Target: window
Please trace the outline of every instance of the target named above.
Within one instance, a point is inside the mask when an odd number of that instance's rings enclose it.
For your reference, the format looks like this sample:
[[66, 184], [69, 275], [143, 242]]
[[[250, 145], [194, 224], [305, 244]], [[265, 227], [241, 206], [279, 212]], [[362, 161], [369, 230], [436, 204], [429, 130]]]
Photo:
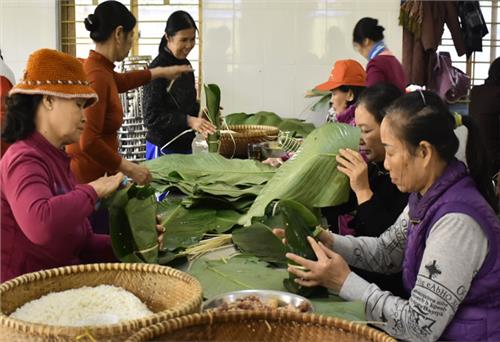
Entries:
[[488, 27], [489, 33], [483, 39], [483, 52], [474, 52], [468, 62], [465, 55], [459, 57], [456, 52], [450, 33], [446, 27], [443, 36], [441, 45], [438, 51], [448, 51], [452, 59], [453, 65], [465, 72], [471, 77], [471, 86], [476, 85], [483, 84], [488, 75], [489, 66], [496, 58], [500, 56], [500, 0], [491, 0], [487, 1], [480, 1], [481, 10], [486, 23]]
[[[138, 34], [131, 51], [131, 55], [148, 55], [154, 58], [158, 52], [158, 45], [163, 34], [166, 22], [170, 14], [177, 10], [183, 10], [191, 14], [197, 25], [200, 31], [200, 0], [118, 0], [128, 7], [138, 20], [138, 24], [136, 27]], [[86, 17], [93, 12], [96, 6], [105, 0], [60, 0], [60, 38], [61, 50], [80, 58], [87, 58], [89, 50], [93, 48], [94, 44], [89, 37], [89, 32], [86, 30], [83, 22]], [[198, 33], [196, 44], [188, 57], [195, 71], [195, 76], [198, 81], [199, 77], [201, 54]]]

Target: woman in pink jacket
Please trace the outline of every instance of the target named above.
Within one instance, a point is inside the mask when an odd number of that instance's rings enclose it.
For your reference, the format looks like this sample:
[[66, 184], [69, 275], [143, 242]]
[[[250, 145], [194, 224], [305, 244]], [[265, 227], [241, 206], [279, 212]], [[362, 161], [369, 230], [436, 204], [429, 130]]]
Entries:
[[0, 161], [1, 238], [1, 282], [5, 281], [25, 273], [56, 267], [82, 263], [114, 260], [109, 235], [94, 235], [87, 218], [93, 211], [97, 200], [109, 195], [117, 189], [123, 178], [121, 173], [108, 177], [102, 177], [90, 183], [78, 185], [70, 170], [70, 159], [64, 150], [64, 146], [78, 141], [85, 123], [83, 109], [94, 104], [98, 100], [95, 91], [88, 85], [81, 63], [73, 57], [55, 50], [41, 49], [30, 55], [23, 79], [10, 92], [7, 102], [7, 123], [2, 136], [7, 142], [13, 143]]

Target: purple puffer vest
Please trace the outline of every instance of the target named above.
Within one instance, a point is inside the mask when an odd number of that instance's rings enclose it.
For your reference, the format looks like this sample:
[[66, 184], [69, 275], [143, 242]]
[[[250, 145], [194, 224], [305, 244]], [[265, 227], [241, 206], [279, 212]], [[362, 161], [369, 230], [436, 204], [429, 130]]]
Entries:
[[[478, 191], [464, 164], [457, 160], [452, 160], [442, 176], [437, 180], [423, 197], [419, 199], [417, 194], [411, 194], [409, 200], [409, 214], [411, 223], [408, 234], [403, 265], [403, 280], [405, 289], [409, 294], [415, 286], [418, 272], [426, 244], [426, 240], [434, 223], [447, 213], [463, 213], [473, 218], [482, 228], [488, 239], [488, 253], [481, 268], [472, 281], [470, 288], [459, 306], [455, 315], [439, 340], [481, 341], [500, 341], [500, 259], [499, 255], [500, 237], [500, 222], [489, 205]], [[463, 243], [472, 243], [467, 240]]]

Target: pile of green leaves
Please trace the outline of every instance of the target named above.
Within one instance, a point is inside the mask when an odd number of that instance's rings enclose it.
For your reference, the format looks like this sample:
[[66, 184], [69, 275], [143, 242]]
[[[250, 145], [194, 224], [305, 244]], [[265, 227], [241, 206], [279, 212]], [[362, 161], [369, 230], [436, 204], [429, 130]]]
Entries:
[[260, 217], [264, 215], [267, 207], [273, 200], [282, 199], [292, 199], [312, 208], [318, 208], [338, 205], [347, 201], [349, 194], [349, 183], [347, 177], [337, 170], [336, 156], [340, 148], [349, 148], [357, 151], [359, 140], [359, 129], [345, 124], [333, 123], [328, 123], [313, 131], [304, 141], [301, 147], [294, 156], [277, 170], [276, 174], [264, 187], [253, 203], [246, 215], [242, 217], [239, 223], [246, 226], [251, 225], [253, 217]]
[[295, 119], [284, 119], [272, 112], [261, 111], [254, 114], [238, 113], [228, 114], [225, 119], [227, 125], [264, 125], [276, 127], [282, 131], [291, 132], [293, 136], [300, 137], [305, 137], [313, 131], [315, 127], [312, 123], [308, 123], [303, 120]]
[[252, 160], [228, 159], [214, 153], [204, 153], [195, 155], [184, 155], [176, 154], [163, 156], [145, 163], [154, 178], [151, 185], [156, 191], [161, 192], [174, 188], [187, 195], [182, 202], [187, 207], [204, 207], [209, 206], [219, 208], [233, 209], [242, 212], [246, 211], [267, 182], [273, 177], [276, 169], [262, 163]]

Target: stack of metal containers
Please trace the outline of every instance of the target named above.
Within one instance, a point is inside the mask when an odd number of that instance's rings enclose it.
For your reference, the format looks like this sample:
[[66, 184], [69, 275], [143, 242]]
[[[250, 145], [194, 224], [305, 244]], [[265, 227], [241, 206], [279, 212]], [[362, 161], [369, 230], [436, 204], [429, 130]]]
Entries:
[[[143, 88], [142, 86], [120, 94], [121, 101], [124, 112], [124, 116], [123, 123], [118, 132], [119, 144], [119, 153], [126, 159], [132, 161], [140, 162], [145, 160], [146, 148], [146, 129], [143, 118], [143, 108], [142, 104], [143, 94]], [[151, 56], [130, 56], [123, 61], [120, 66], [120, 71], [123, 72], [146, 69], [151, 61]]]

